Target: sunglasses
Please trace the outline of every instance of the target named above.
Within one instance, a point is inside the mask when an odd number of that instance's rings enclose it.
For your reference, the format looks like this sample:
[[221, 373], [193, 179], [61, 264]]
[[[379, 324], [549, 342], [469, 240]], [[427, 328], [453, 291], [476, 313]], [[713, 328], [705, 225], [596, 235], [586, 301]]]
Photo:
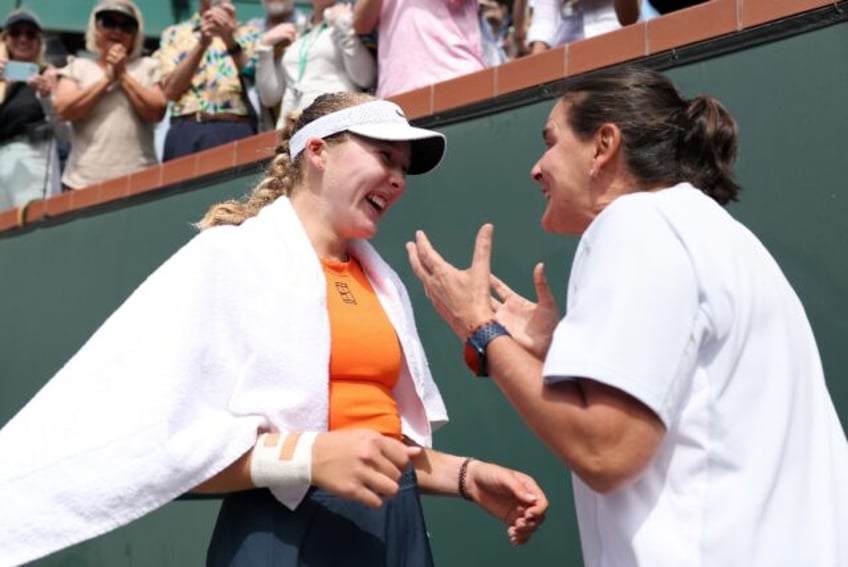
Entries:
[[128, 34], [134, 34], [138, 27], [136, 22], [128, 19], [116, 19], [108, 15], [98, 16], [97, 24], [103, 29], [108, 30], [119, 30]]
[[35, 40], [39, 38], [40, 34], [37, 30], [28, 28], [13, 28], [8, 31], [8, 35], [13, 38], [17, 38], [22, 36], [29, 40]]

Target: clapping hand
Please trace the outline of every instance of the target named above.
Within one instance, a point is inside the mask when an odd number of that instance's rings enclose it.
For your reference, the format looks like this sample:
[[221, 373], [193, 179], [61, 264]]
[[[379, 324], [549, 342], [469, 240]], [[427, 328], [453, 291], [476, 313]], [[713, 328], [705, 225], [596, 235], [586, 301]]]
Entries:
[[324, 10], [324, 18], [327, 24], [344, 29], [349, 28], [352, 23], [353, 13], [352, 5], [345, 3], [338, 3]]
[[123, 44], [114, 43], [109, 46], [105, 55], [105, 60], [107, 76], [112, 80], [121, 78], [125, 71], [125, 64], [127, 57], [127, 51]]
[[295, 25], [289, 22], [285, 22], [276, 25], [266, 32], [261, 39], [261, 43], [266, 46], [271, 47], [281, 43], [285, 46], [289, 45], [295, 41], [297, 37], [297, 29]]
[[55, 88], [58, 81], [58, 76], [56, 68], [52, 66], [48, 66], [42, 73], [34, 75], [28, 80], [29, 86], [37, 91], [38, 95], [43, 98], [49, 96]]
[[237, 24], [235, 7], [229, 3], [225, 3], [209, 8], [203, 15], [203, 22], [202, 33], [220, 37], [223, 41], [229, 45], [233, 40], [233, 34]]

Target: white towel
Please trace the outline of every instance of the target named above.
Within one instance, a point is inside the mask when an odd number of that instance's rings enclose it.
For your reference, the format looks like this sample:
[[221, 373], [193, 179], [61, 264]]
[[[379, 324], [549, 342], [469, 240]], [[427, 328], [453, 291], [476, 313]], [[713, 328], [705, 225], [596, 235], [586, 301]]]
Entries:
[[[326, 285], [321, 265], [288, 199], [281, 198], [238, 227], [220, 227], [201, 232], [152, 274], [0, 433], [0, 565], [18, 565], [122, 526], [161, 506], [216, 474], [253, 446], [258, 429], [326, 431], [328, 416], [329, 323], [326, 306]], [[448, 421], [444, 405], [429, 370], [414, 323], [410, 302], [401, 281], [367, 242], [355, 242], [352, 252], [363, 266], [400, 339], [406, 363], [395, 391], [405, 435], [428, 447], [433, 429]], [[274, 493], [289, 508], [297, 507], [306, 490]]]

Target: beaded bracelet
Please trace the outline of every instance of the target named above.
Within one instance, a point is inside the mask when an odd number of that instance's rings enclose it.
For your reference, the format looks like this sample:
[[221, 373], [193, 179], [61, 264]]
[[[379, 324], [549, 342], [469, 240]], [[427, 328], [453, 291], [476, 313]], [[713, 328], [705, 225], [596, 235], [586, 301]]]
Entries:
[[468, 466], [473, 459], [472, 457], [466, 457], [462, 463], [459, 470], [458, 479], [458, 492], [461, 497], [467, 500], [472, 500], [466, 489], [466, 478]]

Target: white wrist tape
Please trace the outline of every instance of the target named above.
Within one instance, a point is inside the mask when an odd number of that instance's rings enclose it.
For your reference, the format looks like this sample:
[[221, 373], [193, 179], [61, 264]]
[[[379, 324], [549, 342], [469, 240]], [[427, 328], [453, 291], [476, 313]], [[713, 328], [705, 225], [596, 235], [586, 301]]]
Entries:
[[312, 448], [318, 432], [292, 432], [288, 433], [266, 433], [261, 435], [254, 446], [251, 457], [250, 472], [251, 480], [254, 486], [263, 488], [282, 487], [291, 487], [311, 484]]

